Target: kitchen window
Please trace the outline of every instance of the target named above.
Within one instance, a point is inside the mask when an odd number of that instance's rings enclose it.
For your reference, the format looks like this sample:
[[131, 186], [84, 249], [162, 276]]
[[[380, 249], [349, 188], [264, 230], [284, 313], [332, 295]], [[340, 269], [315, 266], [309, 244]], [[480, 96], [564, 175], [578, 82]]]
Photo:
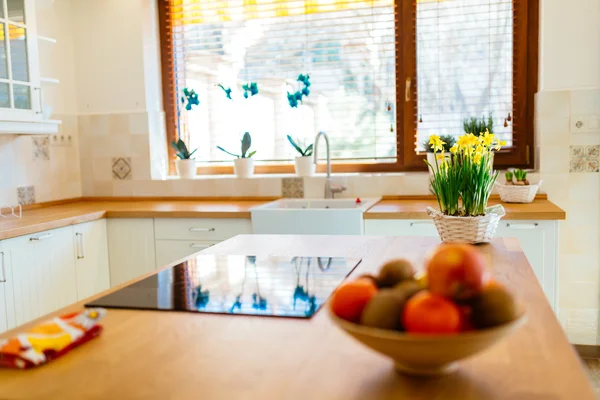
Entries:
[[[251, 132], [258, 173], [292, 172], [295, 152], [285, 138], [288, 134], [306, 144], [311, 143], [317, 131], [326, 131], [331, 139], [334, 172], [381, 172], [425, 169], [423, 144], [431, 134], [459, 136], [463, 131], [463, 118], [493, 118], [494, 130], [508, 144], [495, 157], [496, 166], [533, 166], [533, 96], [537, 89], [538, 23], [538, 4], [533, 0], [418, 0], [393, 2], [389, 0], [159, 0], [163, 71], [163, 91], [169, 142], [181, 136], [193, 148], [199, 147], [195, 157], [202, 173], [232, 173], [231, 157], [216, 148], [221, 146], [233, 152], [238, 149], [241, 134]], [[181, 100], [183, 88], [195, 89], [200, 104], [188, 112]], [[296, 78], [308, 74], [310, 78], [309, 94], [296, 103], [287, 96], [305, 88]], [[242, 85], [257, 82], [259, 93], [244, 99]], [[230, 99], [225, 89], [231, 89]]]

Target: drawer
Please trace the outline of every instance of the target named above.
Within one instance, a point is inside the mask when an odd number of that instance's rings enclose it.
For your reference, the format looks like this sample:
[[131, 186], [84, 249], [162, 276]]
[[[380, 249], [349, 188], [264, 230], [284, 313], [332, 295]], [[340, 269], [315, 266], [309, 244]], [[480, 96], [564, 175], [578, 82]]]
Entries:
[[424, 219], [420, 220], [365, 220], [365, 235], [408, 236], [433, 237], [437, 237], [438, 233], [433, 221], [429, 219]]
[[167, 218], [155, 218], [155, 239], [180, 240], [197, 240], [220, 241], [225, 240], [240, 234], [252, 234], [251, 223], [250, 219], [221, 219], [199, 218], [179, 218], [175, 219]]
[[208, 248], [217, 243], [217, 242], [204, 241], [170, 240], [156, 240], [156, 269], [160, 268]]

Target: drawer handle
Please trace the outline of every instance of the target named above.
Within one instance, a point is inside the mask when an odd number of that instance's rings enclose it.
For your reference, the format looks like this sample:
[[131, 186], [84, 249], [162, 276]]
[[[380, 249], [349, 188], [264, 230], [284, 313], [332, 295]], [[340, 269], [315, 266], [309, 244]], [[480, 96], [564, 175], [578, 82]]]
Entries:
[[49, 233], [35, 237], [30, 237], [30, 241], [39, 241], [51, 238], [53, 235], [52, 233]]
[[206, 249], [210, 247], [211, 247], [211, 245], [195, 244], [191, 244], [190, 247], [193, 248]]
[[214, 228], [198, 228], [192, 227], [188, 229], [190, 230], [188, 231], [193, 232], [215, 232], [216, 229]]
[[0, 283], [5, 283], [7, 282], [6, 277], [5, 265], [4, 258], [4, 252], [0, 252], [2, 265], [1, 267], [2, 273], [2, 279], [0, 279]]
[[535, 229], [539, 226], [538, 223], [526, 224], [515, 224], [507, 223], [506, 226], [507, 228], [520, 229]]
[[84, 238], [82, 233], [76, 233], [76, 237], [80, 238], [79, 239], [79, 247], [77, 257], [77, 259], [83, 259], [85, 258], [84, 249]]
[[414, 222], [410, 222], [410, 225], [408, 226], [412, 227], [418, 225], [433, 225], [433, 222], [431, 221], [416, 221]]

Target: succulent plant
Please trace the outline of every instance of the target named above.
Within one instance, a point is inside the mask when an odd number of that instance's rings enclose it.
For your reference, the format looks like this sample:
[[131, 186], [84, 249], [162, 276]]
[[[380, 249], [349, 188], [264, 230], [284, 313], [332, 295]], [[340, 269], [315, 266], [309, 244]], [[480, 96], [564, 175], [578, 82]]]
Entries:
[[193, 154], [199, 149], [194, 150], [190, 153], [186, 145], [183, 141], [184, 140], [179, 139], [177, 142], [173, 141], [171, 142], [171, 146], [175, 149], [176, 155], [178, 158], [183, 160], [188, 159], [192, 159]]
[[505, 172], [506, 184], [510, 185], [513, 184], [513, 172], [509, 171]]
[[516, 180], [516, 185], [529, 185], [529, 181], [527, 179], [527, 172], [521, 169], [516, 169], [514, 172], [514, 176]]
[[218, 149], [224, 152], [237, 158], [251, 158], [256, 152], [257, 151], [253, 151], [249, 153], [248, 152], [251, 146], [251, 136], [249, 132], [245, 132], [242, 138], [241, 143], [241, 153], [239, 154], [235, 154], [230, 152], [226, 150], [220, 146], [217, 146]]
[[290, 143], [299, 154], [304, 157], [305, 156], [312, 156], [313, 154], [313, 144], [311, 144], [304, 150], [296, 143], [290, 135], [287, 135], [287, 138]]

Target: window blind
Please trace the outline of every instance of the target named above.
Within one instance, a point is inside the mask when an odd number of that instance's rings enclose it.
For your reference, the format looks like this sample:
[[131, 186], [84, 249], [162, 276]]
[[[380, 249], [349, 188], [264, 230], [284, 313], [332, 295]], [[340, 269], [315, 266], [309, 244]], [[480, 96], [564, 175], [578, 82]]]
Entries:
[[459, 136], [464, 134], [463, 119], [473, 117], [487, 120], [491, 115], [493, 122], [493, 131], [510, 146], [515, 145], [513, 138], [513, 68], [514, 64], [513, 39], [513, 25], [524, 22], [516, 20], [512, 0], [443, 0], [416, 2], [416, 44], [417, 104], [413, 116], [417, 122], [416, 149], [422, 149], [430, 134]]
[[[215, 163], [229, 161], [232, 157], [216, 149], [217, 144], [234, 153], [239, 152], [239, 140], [245, 131], [251, 132], [256, 161], [273, 162], [287, 162], [297, 155], [285, 137], [289, 134], [307, 146], [318, 132], [325, 131], [330, 136], [332, 157], [338, 160], [377, 161], [396, 161], [396, 111], [394, 3], [388, 0], [359, 1], [349, 0], [166, 0], [169, 33], [172, 48], [174, 89], [180, 98], [183, 88], [193, 89], [198, 93], [200, 105], [191, 111], [186, 111], [181, 102], [177, 104], [177, 124], [180, 135], [189, 140], [191, 147], [199, 147], [196, 160]], [[296, 80], [300, 74], [310, 76], [310, 94], [295, 107], [290, 106], [287, 94], [301, 90], [304, 86]], [[252, 81], [258, 83], [259, 93], [246, 99], [241, 88]], [[219, 85], [231, 89], [231, 101]]]

